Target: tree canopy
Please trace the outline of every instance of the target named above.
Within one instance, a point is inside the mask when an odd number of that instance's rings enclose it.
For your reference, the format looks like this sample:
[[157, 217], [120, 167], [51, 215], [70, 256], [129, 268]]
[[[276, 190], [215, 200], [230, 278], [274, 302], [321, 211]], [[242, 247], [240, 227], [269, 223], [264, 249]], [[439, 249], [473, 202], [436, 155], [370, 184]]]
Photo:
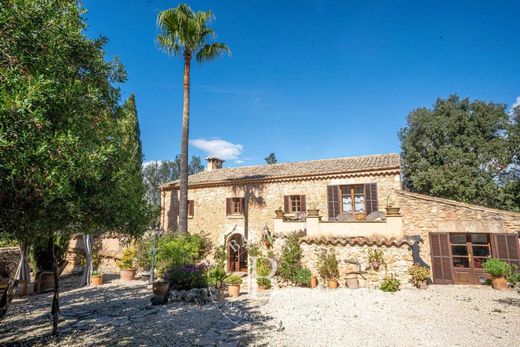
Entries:
[[412, 191], [490, 207], [518, 210], [518, 163], [520, 143], [518, 135], [519, 127], [519, 109], [515, 110], [517, 116], [509, 116], [505, 105], [480, 101], [472, 101], [453, 95], [446, 99], [438, 99], [432, 109], [422, 108], [413, 111], [409, 114], [406, 127], [401, 130], [399, 136], [401, 141], [402, 157], [402, 171], [406, 187]]
[[267, 164], [276, 164], [278, 161], [276, 157], [275, 153], [271, 153], [263, 160], [265, 160]]
[[[146, 197], [150, 203], [156, 206], [160, 206], [160, 186], [168, 182], [178, 180], [180, 176], [180, 157], [178, 154], [173, 161], [168, 160], [147, 162], [143, 167], [143, 172], [146, 189]], [[192, 156], [188, 168], [188, 174], [190, 175], [195, 174], [204, 170], [204, 167], [201, 162], [201, 158], [197, 156]]]

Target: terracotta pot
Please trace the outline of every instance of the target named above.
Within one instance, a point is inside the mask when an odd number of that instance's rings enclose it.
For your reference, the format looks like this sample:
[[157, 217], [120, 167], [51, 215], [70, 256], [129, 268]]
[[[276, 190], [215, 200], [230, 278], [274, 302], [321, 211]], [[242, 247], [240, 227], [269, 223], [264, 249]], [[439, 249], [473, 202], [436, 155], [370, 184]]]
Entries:
[[263, 292], [270, 289], [271, 288], [269, 288], [265, 286], [258, 286], [258, 291]]
[[25, 281], [21, 280], [18, 283], [17, 288], [15, 292], [15, 296], [19, 297], [27, 295], [27, 284]]
[[385, 208], [387, 212], [387, 216], [399, 216], [400, 214], [400, 207], [393, 207], [389, 206]]
[[271, 242], [270, 244], [269, 240], [265, 239], [263, 239], [263, 242], [266, 248], [269, 249], [271, 248]]
[[91, 276], [91, 285], [97, 286], [98, 285], [102, 285], [104, 279], [102, 274], [94, 276]]
[[377, 271], [379, 270], [381, 264], [379, 264], [381, 263], [377, 261], [373, 261], [372, 263], [371, 261], [371, 265], [374, 270]]
[[506, 278], [503, 276], [493, 276], [491, 282], [492, 280], [492, 288], [499, 290], [507, 290], [508, 288], [508, 286]]
[[417, 284], [417, 288], [420, 289], [426, 289], [427, 287], [427, 281], [425, 280], [421, 281], [420, 280]]
[[228, 293], [230, 297], [238, 297], [240, 294], [240, 285], [228, 285]]
[[160, 281], [161, 282], [157, 282], [153, 283], [153, 294], [159, 296], [165, 296], [168, 294], [169, 284], [170, 283], [166, 282]]
[[316, 288], [318, 284], [318, 280], [316, 276], [312, 276], [311, 279], [311, 280], [310, 284], [311, 288]]
[[328, 287], [334, 289], [338, 287], [339, 285], [338, 281], [336, 280], [328, 280]]
[[120, 279], [123, 281], [130, 281], [134, 280], [136, 272], [136, 269], [125, 269], [120, 271]]
[[277, 210], [275, 210], [276, 217], [279, 218], [283, 218], [285, 214], [283, 210], [279, 209]]
[[54, 276], [53, 272], [49, 272], [45, 271], [40, 274], [38, 281], [38, 292], [41, 293], [52, 291], [54, 290]]
[[346, 286], [350, 289], [358, 289], [359, 287], [359, 281], [356, 274], [350, 274], [346, 276]]

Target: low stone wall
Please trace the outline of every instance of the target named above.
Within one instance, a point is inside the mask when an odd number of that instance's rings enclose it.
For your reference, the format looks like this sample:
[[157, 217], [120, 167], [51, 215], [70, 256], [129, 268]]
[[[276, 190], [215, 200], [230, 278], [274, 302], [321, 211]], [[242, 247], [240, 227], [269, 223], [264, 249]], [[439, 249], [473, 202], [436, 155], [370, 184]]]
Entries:
[[[412, 248], [408, 242], [396, 243], [387, 245], [383, 242], [379, 244], [354, 244], [335, 242], [309, 242], [301, 238], [300, 243], [303, 253], [302, 262], [303, 266], [311, 270], [312, 274], [318, 277], [318, 281], [322, 284], [326, 282], [318, 275], [318, 260], [321, 253], [331, 250], [335, 251], [338, 262], [340, 276], [338, 280], [341, 287], [345, 287], [346, 277], [347, 273], [360, 270], [358, 265], [349, 262], [358, 262], [361, 266], [361, 272], [366, 272], [358, 276], [360, 287], [365, 287], [370, 288], [379, 287], [385, 276], [393, 274], [401, 283], [401, 287], [411, 287], [410, 278], [408, 270], [413, 264]], [[382, 265], [378, 271], [373, 270], [368, 261], [368, 249], [378, 249], [383, 251], [383, 255], [386, 266]], [[274, 252], [277, 256], [281, 255], [281, 251], [286, 239], [277, 239], [274, 246]]]
[[5, 248], [0, 248], [0, 277], [14, 277], [21, 257], [19, 247], [7, 247]]

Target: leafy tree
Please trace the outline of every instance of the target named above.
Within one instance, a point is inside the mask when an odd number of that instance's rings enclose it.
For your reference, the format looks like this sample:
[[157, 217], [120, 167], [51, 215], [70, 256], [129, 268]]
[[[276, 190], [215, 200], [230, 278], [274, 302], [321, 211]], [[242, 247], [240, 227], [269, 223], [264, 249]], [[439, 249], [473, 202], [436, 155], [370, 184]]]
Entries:
[[278, 161], [275, 155], [275, 153], [271, 153], [263, 160], [267, 161], [265, 162], [270, 165], [271, 164], [276, 164]]
[[[143, 166], [143, 172], [147, 198], [150, 203], [156, 206], [160, 206], [160, 185], [179, 179], [180, 174], [180, 156], [176, 155], [175, 161], [155, 161], [147, 163]], [[191, 160], [188, 167], [188, 174], [190, 175], [198, 173], [204, 170], [204, 167], [201, 163], [200, 157], [196, 156], [192, 156]]]
[[506, 181], [518, 184], [518, 177], [511, 180], [511, 169], [515, 159], [518, 158], [518, 140], [513, 139], [514, 130], [518, 128], [518, 120], [508, 116], [504, 105], [479, 101], [470, 101], [454, 95], [446, 99], [438, 99], [432, 109], [422, 108], [415, 110], [409, 114], [406, 127], [401, 130], [399, 136], [401, 141], [402, 157], [402, 169], [405, 185], [412, 191], [495, 208], [517, 209], [505, 189]]
[[62, 245], [75, 232], [114, 229], [136, 236], [143, 232], [150, 214], [143, 197], [144, 191], [140, 169], [142, 157], [133, 97], [123, 107], [119, 106], [120, 92], [112, 83], [125, 81], [125, 71], [118, 61], [108, 62], [104, 59], [104, 38], [92, 40], [81, 34], [86, 25], [81, 16], [83, 11], [74, 0], [52, 1], [0, 0], [0, 144], [0, 237], [13, 239], [30, 244], [34, 240], [49, 240], [55, 284], [52, 308], [53, 320], [53, 333], [57, 334], [59, 307], [59, 289], [58, 270]]
[[173, 55], [181, 55], [184, 59], [184, 95], [182, 125], [182, 132], [180, 160], [180, 183], [179, 212], [179, 232], [187, 232], [187, 217], [188, 165], [188, 150], [190, 103], [190, 74], [191, 62], [193, 55], [199, 63], [212, 60], [224, 53], [231, 53], [227, 45], [220, 43], [210, 43], [209, 39], [216, 34], [208, 25], [213, 16], [211, 11], [205, 11], [194, 12], [187, 4], [180, 4], [178, 7], [162, 11], [158, 15], [157, 21], [162, 32], [158, 35], [157, 40], [166, 53]]

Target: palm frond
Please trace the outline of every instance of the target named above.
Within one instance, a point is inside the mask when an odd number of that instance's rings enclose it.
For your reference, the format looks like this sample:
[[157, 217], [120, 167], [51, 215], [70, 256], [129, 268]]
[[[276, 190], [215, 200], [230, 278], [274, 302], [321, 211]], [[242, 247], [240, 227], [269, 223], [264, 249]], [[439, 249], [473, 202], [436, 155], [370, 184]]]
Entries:
[[197, 62], [201, 63], [207, 61], [209, 61], [217, 57], [222, 54], [226, 53], [231, 56], [231, 51], [227, 45], [223, 43], [213, 43], [211, 44], [206, 44], [197, 52], [196, 57]]

